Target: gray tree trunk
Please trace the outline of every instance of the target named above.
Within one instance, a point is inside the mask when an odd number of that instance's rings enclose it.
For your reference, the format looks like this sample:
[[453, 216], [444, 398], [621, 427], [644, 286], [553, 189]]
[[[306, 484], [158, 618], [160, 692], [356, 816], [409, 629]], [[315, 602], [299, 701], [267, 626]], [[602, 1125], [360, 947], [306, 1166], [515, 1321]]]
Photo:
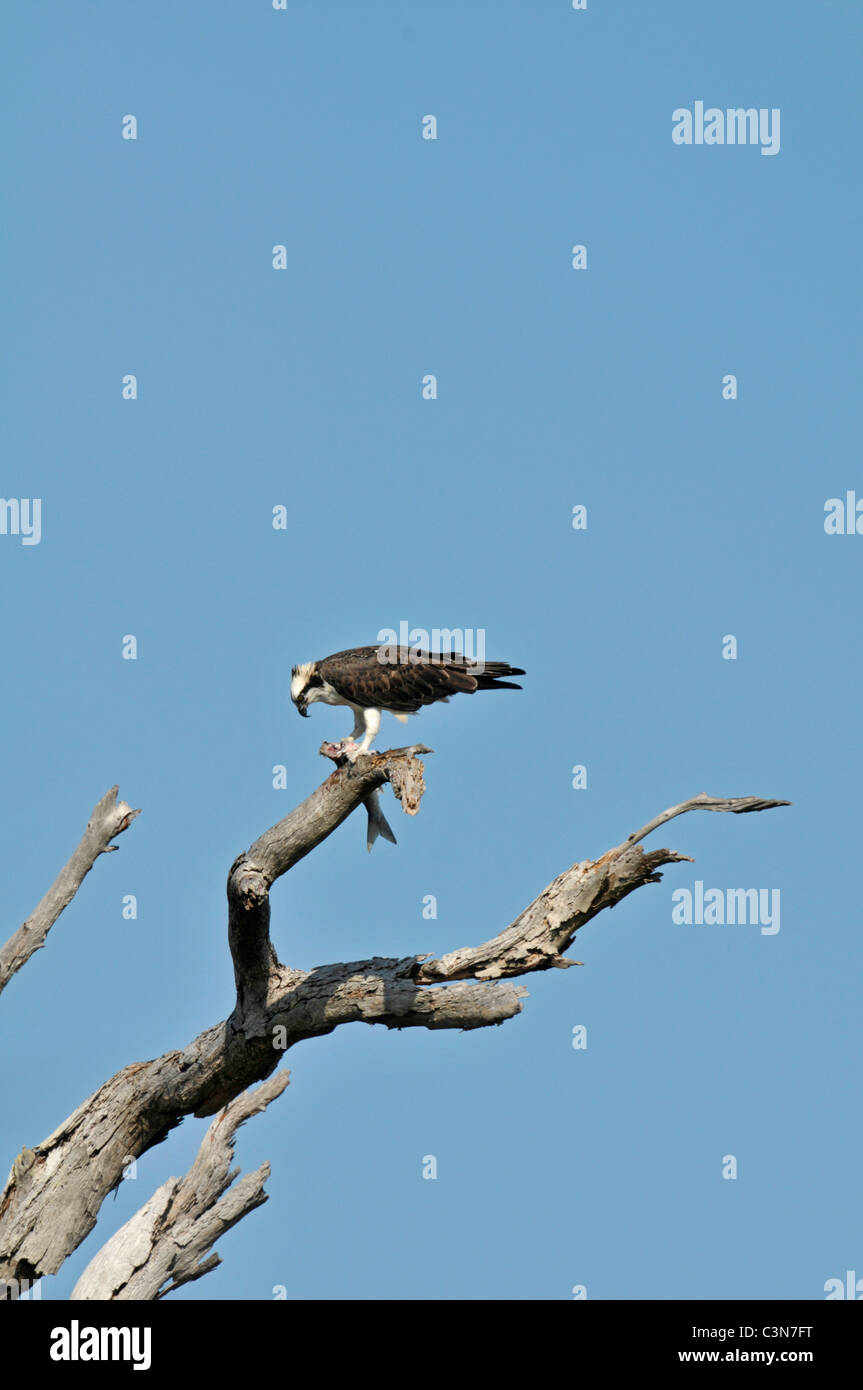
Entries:
[[[219, 1256], [208, 1253], [219, 1236], [266, 1199], [267, 1163], [235, 1184], [230, 1168], [237, 1126], [279, 1096], [288, 1083], [287, 1071], [272, 1077], [287, 1048], [355, 1020], [394, 1028], [467, 1029], [499, 1024], [521, 1012], [527, 991], [509, 978], [578, 964], [564, 955], [583, 925], [644, 884], [659, 882], [659, 867], [688, 857], [664, 848], [645, 853], [639, 841], [675, 816], [698, 809], [739, 814], [790, 804], [752, 797], [729, 799], [700, 795], [660, 814], [596, 861], [585, 860], [565, 870], [495, 938], [440, 957], [375, 958], [299, 971], [279, 962], [269, 936], [270, 887], [388, 782], [408, 814], [416, 814], [424, 788], [421, 745], [362, 756], [337, 768], [321, 786], [235, 860], [228, 875], [228, 935], [237, 987], [234, 1011], [179, 1050], [126, 1066], [89, 1097], [48, 1137], [17, 1156], [0, 1199], [0, 1281], [12, 1288], [56, 1271], [94, 1227], [102, 1203], [122, 1178], [130, 1157], [144, 1154], [187, 1115], [217, 1115], [187, 1176], [168, 1180], [95, 1256], [74, 1288], [73, 1299], [156, 1299], [217, 1267]], [[117, 799], [116, 786], [96, 806], [79, 847], [34, 912], [0, 951], [0, 990], [38, 948], [96, 860], [139, 813]], [[338, 745], [323, 745], [321, 752], [339, 762]]]

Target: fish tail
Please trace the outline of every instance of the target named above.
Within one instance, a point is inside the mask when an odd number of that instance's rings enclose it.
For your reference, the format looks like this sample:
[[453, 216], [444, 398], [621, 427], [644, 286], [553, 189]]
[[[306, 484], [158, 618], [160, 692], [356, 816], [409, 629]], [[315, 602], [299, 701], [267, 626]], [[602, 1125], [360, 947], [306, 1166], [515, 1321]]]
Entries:
[[379, 836], [393, 844], [397, 843], [396, 838], [380, 807], [379, 792], [375, 789], [365, 801], [368, 818], [367, 837], [367, 848], [369, 852]]

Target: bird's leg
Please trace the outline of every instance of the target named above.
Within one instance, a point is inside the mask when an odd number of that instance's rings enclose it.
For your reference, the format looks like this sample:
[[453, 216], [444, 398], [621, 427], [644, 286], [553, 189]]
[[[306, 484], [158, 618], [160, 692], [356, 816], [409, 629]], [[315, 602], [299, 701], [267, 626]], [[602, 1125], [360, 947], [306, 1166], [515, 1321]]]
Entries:
[[324, 756], [334, 761], [337, 765], [341, 765], [350, 755], [350, 751], [356, 747], [350, 739], [343, 739], [338, 742], [323, 743], [319, 751]]
[[340, 741], [339, 746], [351, 762], [362, 752], [368, 749], [356, 742], [366, 733], [366, 723], [361, 709], [354, 709], [354, 725], [350, 735]]
[[358, 753], [365, 753], [369, 751], [372, 743], [379, 731], [381, 720], [381, 710], [373, 708], [358, 712], [351, 738], [356, 739], [358, 733], [362, 731], [364, 724], [364, 735], [358, 747]]
[[[337, 760], [343, 757], [352, 763], [361, 755], [369, 751], [372, 743], [379, 730], [381, 718], [381, 711], [376, 709], [366, 710], [357, 709], [355, 713], [355, 722], [351, 734], [338, 742], [328, 745], [329, 751], [325, 755]], [[361, 742], [356, 741], [362, 735]]]
[[358, 745], [352, 735], [340, 741], [339, 746], [342, 752], [347, 758], [351, 762], [355, 761], [362, 751], [359, 744]]

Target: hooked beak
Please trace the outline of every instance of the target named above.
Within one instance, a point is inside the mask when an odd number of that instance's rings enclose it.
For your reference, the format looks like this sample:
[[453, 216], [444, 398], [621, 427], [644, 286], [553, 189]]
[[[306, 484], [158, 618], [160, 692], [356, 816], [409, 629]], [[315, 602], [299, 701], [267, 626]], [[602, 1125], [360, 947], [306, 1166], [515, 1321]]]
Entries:
[[297, 707], [300, 714], [304, 717], [310, 717], [308, 713], [307, 707], [305, 702], [298, 702]]

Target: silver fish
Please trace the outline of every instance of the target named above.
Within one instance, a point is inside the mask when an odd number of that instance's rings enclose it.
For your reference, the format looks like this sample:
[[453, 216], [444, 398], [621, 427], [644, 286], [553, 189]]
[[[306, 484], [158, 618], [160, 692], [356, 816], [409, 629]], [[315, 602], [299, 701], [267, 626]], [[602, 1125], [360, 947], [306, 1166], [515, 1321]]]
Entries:
[[[382, 811], [380, 803], [380, 789], [375, 789], [363, 802], [368, 815], [367, 836], [367, 848], [369, 852], [377, 839], [381, 837], [393, 844], [397, 844], [396, 838]], [[324, 756], [333, 760], [338, 766], [342, 766], [356, 755], [356, 745], [353, 739], [349, 737], [334, 743], [324, 743], [319, 751]]]
[[379, 835], [392, 844], [397, 844], [396, 838], [382, 811], [380, 803], [380, 791], [376, 789], [367, 797], [363, 803], [367, 811], [368, 818], [367, 835], [367, 848], [369, 852]]

